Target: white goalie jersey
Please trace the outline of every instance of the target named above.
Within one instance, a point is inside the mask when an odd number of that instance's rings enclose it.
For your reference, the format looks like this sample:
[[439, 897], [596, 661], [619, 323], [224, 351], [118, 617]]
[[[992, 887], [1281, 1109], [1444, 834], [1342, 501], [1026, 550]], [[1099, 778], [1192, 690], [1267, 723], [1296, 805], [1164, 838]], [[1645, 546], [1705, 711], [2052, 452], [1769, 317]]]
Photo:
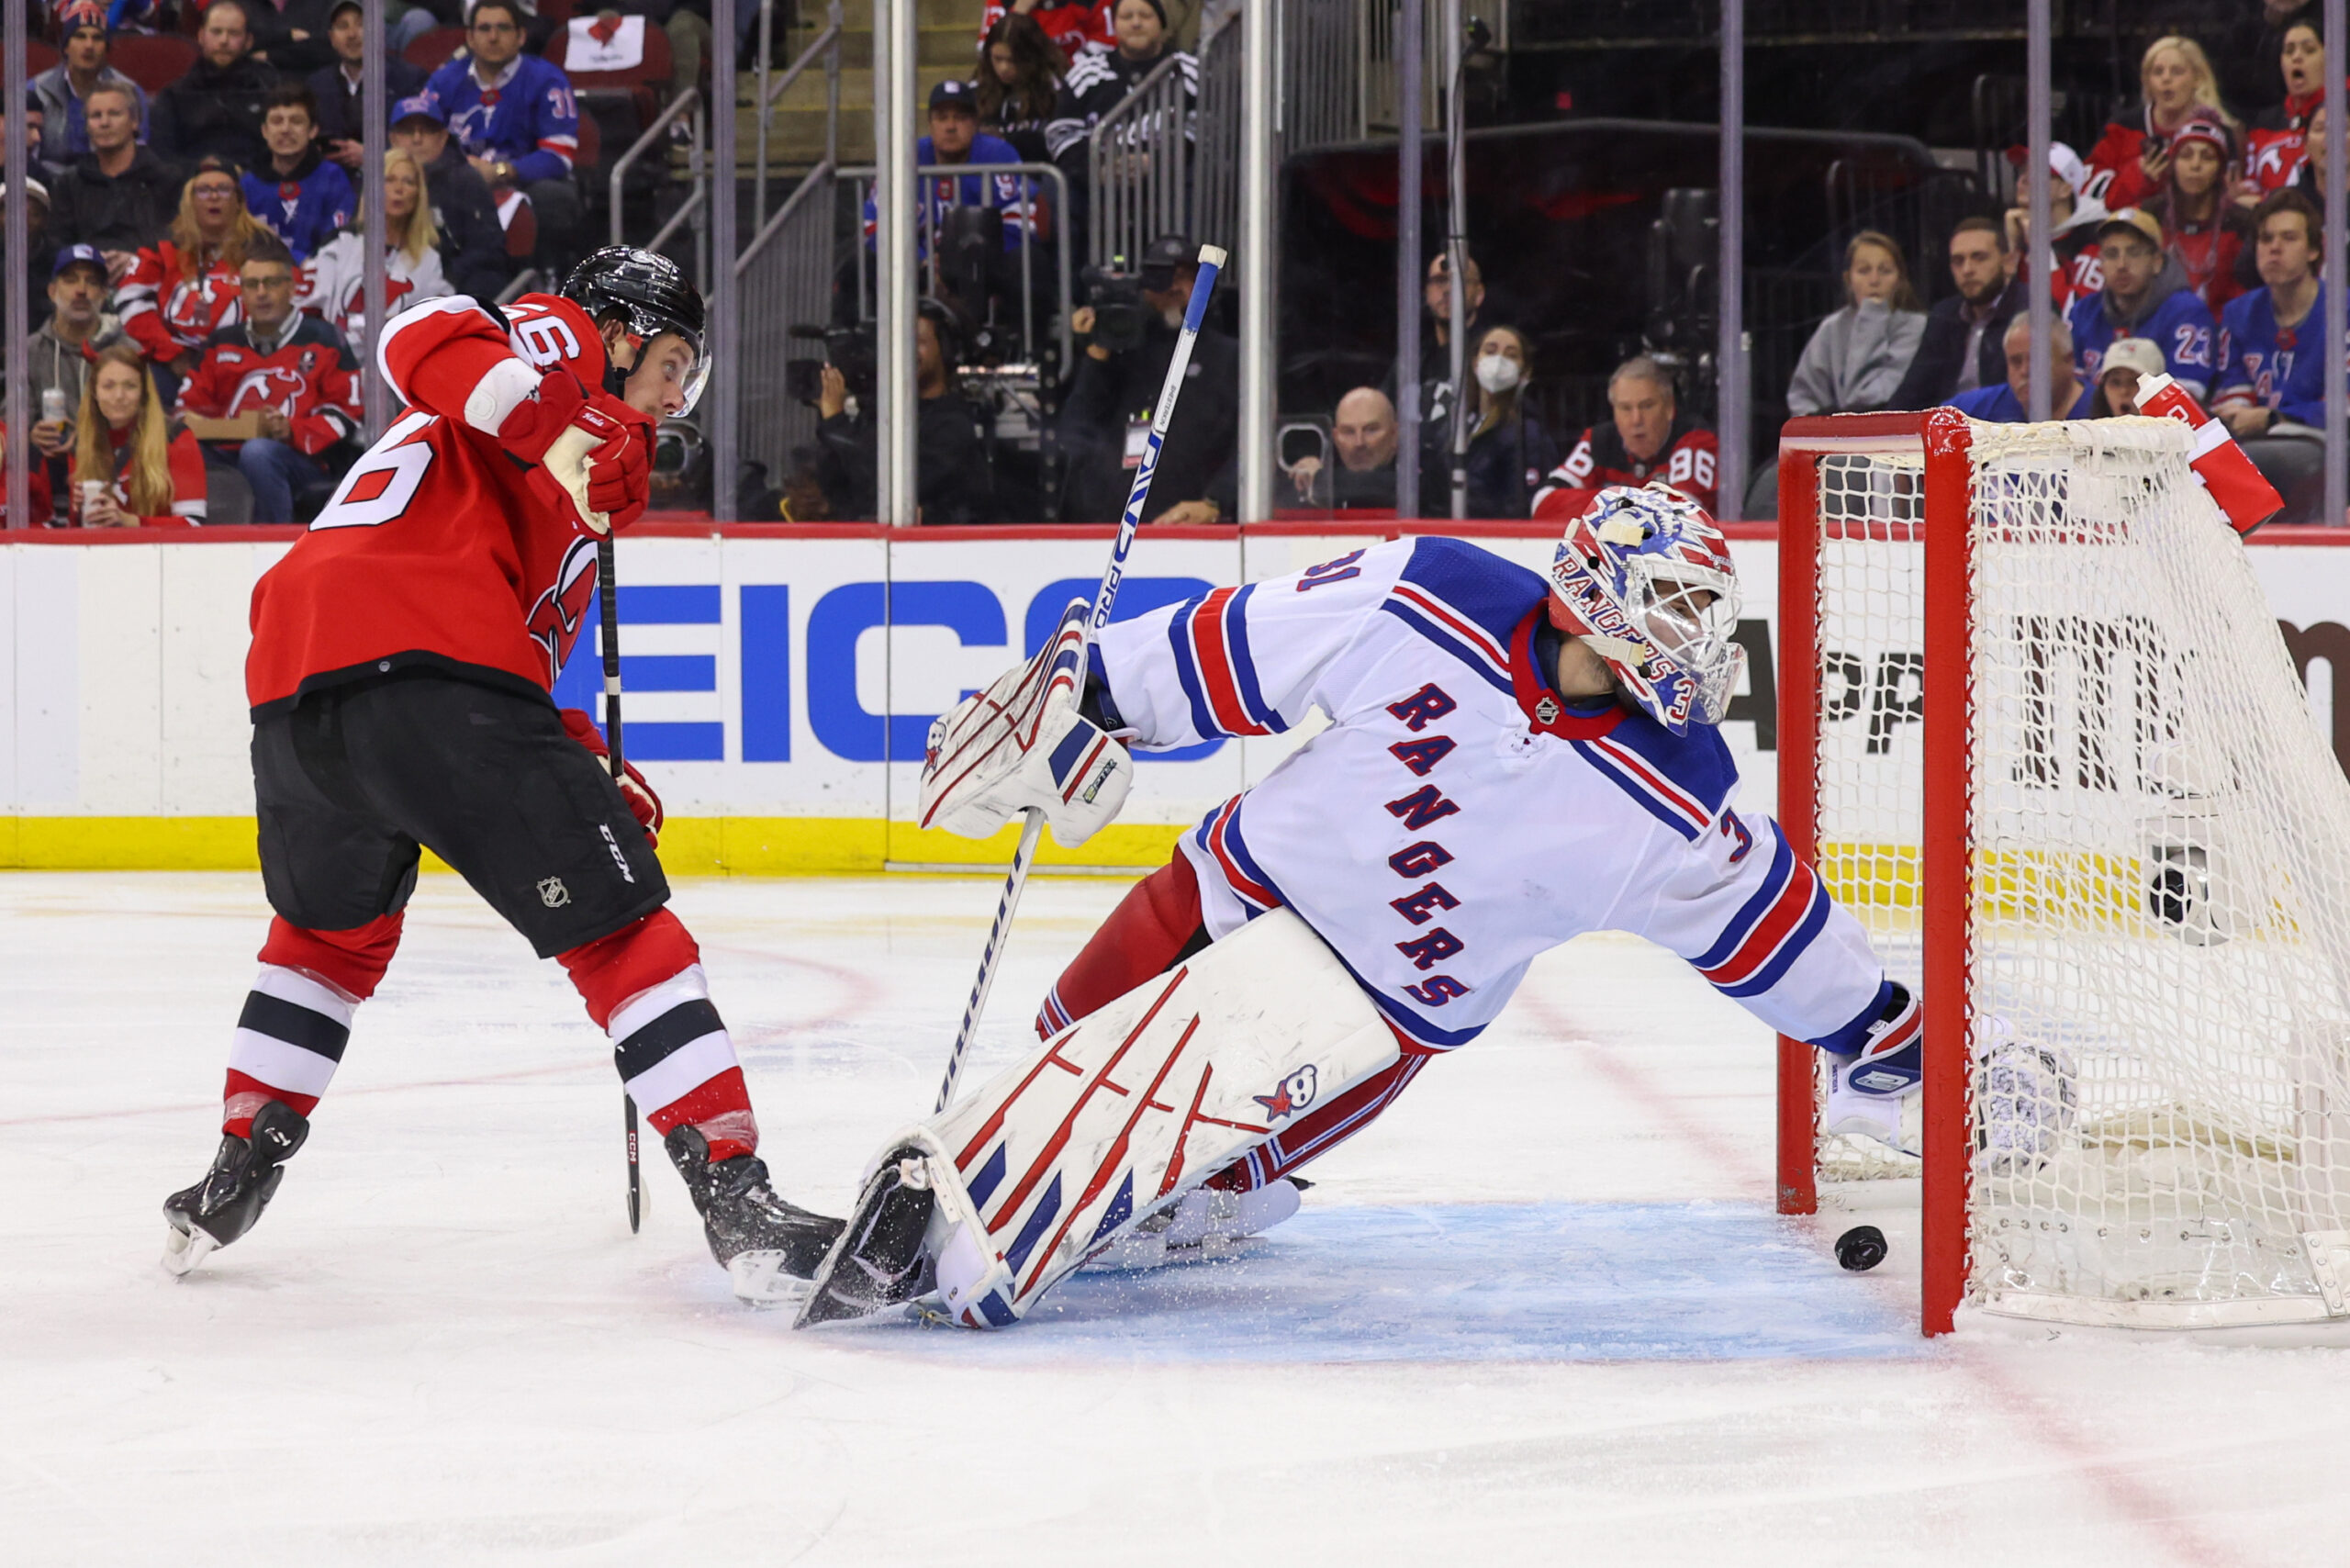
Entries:
[[[1143, 750], [1285, 732], [1319, 708], [1331, 722], [1255, 787], [1215, 809], [1181, 845], [1198, 875], [1208, 933], [1218, 939], [1270, 908], [1289, 907], [1335, 950], [1382, 1013], [1405, 1038], [1439, 1050], [1465, 1045], [1499, 1015], [1535, 955], [1588, 931], [1628, 930], [1667, 946], [1779, 1033], [1851, 1053], [1899, 1003], [1864, 935], [1767, 817], [1735, 811], [1736, 768], [1718, 732], [1700, 726], [1677, 738], [1648, 716], [1610, 703], [1566, 704], [1537, 666], [1549, 589], [1541, 577], [1463, 542], [1427, 537], [1377, 545], [1290, 577], [1229, 588], [1106, 629], [1091, 653], [1121, 734]], [[1914, 1002], [1899, 1025], [1915, 1029]]]

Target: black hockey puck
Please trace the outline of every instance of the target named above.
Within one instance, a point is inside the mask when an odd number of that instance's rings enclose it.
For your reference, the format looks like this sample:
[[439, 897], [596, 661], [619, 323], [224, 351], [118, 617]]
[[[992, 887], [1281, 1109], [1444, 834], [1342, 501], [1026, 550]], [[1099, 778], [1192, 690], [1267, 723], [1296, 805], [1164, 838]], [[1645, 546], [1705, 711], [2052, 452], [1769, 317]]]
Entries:
[[1840, 1265], [1847, 1271], [1857, 1272], [1870, 1271], [1884, 1260], [1889, 1249], [1886, 1238], [1879, 1228], [1874, 1226], [1863, 1225], [1844, 1232], [1835, 1243], [1835, 1253]]

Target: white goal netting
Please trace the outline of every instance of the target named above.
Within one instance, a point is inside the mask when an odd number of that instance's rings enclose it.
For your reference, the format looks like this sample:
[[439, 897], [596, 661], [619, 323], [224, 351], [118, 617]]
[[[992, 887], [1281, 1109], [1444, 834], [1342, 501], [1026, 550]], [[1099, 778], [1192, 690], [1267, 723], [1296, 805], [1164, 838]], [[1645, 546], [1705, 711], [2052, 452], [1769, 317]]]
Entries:
[[[2350, 1262], [2350, 789], [2316, 722], [2241, 543], [2194, 483], [2181, 425], [2131, 420], [1972, 429], [1969, 807], [1969, 1299], [1992, 1309], [2075, 1321], [2187, 1326], [2340, 1316]], [[1870, 929], [1894, 974], [1916, 986], [1921, 963], [1922, 674], [1927, 659], [1961, 645], [1926, 622], [1922, 454], [1912, 451], [1823, 454], [1818, 463], [1817, 847], [1822, 876]], [[1818, 1170], [1823, 1182], [1916, 1173], [1917, 1163], [1848, 1139], [1822, 1138]]]

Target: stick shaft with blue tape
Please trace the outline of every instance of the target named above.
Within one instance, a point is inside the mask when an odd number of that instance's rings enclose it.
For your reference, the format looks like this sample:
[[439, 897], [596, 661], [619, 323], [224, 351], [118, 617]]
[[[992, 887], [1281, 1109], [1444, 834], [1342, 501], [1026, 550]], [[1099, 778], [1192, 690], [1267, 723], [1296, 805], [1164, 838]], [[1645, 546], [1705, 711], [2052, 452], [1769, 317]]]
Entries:
[[[1164, 442], [1214, 288], [1227, 256], [1225, 249], [1203, 245], [1184, 320], [1158, 401], [1141, 462], [1137, 467], [1109, 559], [1097, 589], [1089, 623], [1089, 640], [1108, 624], [1128, 556], [1136, 535]], [[1029, 808], [968, 1002], [944, 1076], [934, 1111], [943, 1111], [951, 1103], [970, 1043], [986, 1005], [1011, 924], [1023, 893], [1044, 823], [1043, 812]]]

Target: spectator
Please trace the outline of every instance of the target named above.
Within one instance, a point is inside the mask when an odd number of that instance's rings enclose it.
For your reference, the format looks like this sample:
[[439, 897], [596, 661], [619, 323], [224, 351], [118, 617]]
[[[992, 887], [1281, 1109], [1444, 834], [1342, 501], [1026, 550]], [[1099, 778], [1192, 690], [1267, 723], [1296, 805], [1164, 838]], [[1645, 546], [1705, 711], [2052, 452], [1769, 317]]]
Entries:
[[2233, 137], [2215, 118], [2190, 116], [2173, 135], [2166, 180], [2145, 209], [2155, 218], [2167, 238], [2166, 253], [2177, 263], [2190, 289], [2214, 315], [2244, 288], [2237, 276], [2237, 262], [2250, 226], [2249, 211], [2227, 199], [2226, 173], [2235, 162]]
[[[1194, 139], [1198, 85], [1198, 63], [1192, 55], [1175, 49], [1169, 39], [1163, 0], [1115, 0], [1113, 19], [1115, 47], [1090, 45], [1073, 60], [1058, 102], [1045, 132], [1049, 154], [1069, 178], [1072, 209], [1065, 230], [1073, 244], [1083, 245], [1090, 201], [1090, 137], [1103, 116], [1116, 108], [1152, 71], [1172, 57], [1185, 93], [1181, 133], [1187, 142]], [[1165, 129], [1135, 128], [1136, 137], [1165, 133]]]
[[[50, 193], [39, 179], [29, 178], [26, 181], [28, 253], [26, 265], [28, 276], [37, 276], [51, 269], [60, 246], [50, 220]], [[33, 324], [39, 324], [47, 301], [36, 296], [28, 300]], [[0, 180], [0, 198], [6, 196], [6, 180]], [[0, 250], [0, 262], [5, 262], [5, 250]]]
[[1897, 241], [1881, 232], [1864, 230], [1848, 243], [1843, 275], [1848, 302], [1823, 320], [1806, 345], [1789, 385], [1788, 408], [1796, 415], [1874, 410], [1889, 406], [1918, 351], [1927, 323]]
[[[2067, 309], [2075, 300], [2103, 286], [2097, 240], [2098, 228], [2109, 215], [2106, 207], [2095, 198], [2077, 196], [2090, 176], [2076, 153], [2065, 143], [2053, 143], [2051, 151], [2051, 213], [2053, 223], [2051, 295], [2059, 310]], [[2029, 259], [2029, 214], [2024, 206], [2020, 181], [2019, 205], [2008, 210], [2006, 218], [2009, 276], [2015, 275]]]
[[2141, 204], [2161, 187], [2169, 168], [2171, 137], [2199, 109], [2235, 131], [2239, 125], [2222, 106], [2210, 63], [2199, 43], [2183, 36], [2170, 35], [2156, 39], [2141, 56], [2142, 103], [2122, 118], [2109, 123], [2087, 160], [2090, 174], [2086, 194], [2098, 196], [2110, 211]]
[[2199, 401], [2207, 396], [2212, 377], [2217, 325], [2210, 311], [2188, 287], [2182, 268], [2164, 251], [2160, 222], [2141, 208], [2126, 208], [2112, 215], [2098, 230], [2105, 288], [2076, 301], [2067, 315], [2081, 380], [2095, 381], [2103, 351], [2121, 337], [2143, 336], [2163, 346], [2172, 376], [2188, 394]]
[[[1021, 288], [1017, 258], [1030, 216], [1031, 182], [1016, 175], [985, 176], [976, 174], [923, 180], [919, 185], [922, 207], [916, 241], [918, 254], [927, 259], [934, 238], [945, 235], [949, 216], [959, 207], [992, 207], [1004, 215], [1001, 242], [982, 263], [983, 279], [963, 280], [957, 257], [943, 252], [939, 292], [970, 321], [990, 320], [990, 303], [1009, 299], [1011, 316], [1018, 317]], [[1017, 163], [1020, 153], [1006, 141], [979, 132], [975, 90], [969, 83], [949, 79], [936, 84], [929, 94], [928, 133], [916, 142], [918, 166]], [[868, 262], [878, 238], [877, 209], [869, 194], [863, 213]], [[1032, 267], [1032, 281], [1041, 295], [1051, 284], [1043, 267]]]
[[2325, 393], [2323, 354], [2300, 352], [2305, 330], [2311, 343], [2320, 341], [2324, 297], [2317, 268], [2322, 252], [2322, 229], [2316, 207], [2297, 191], [2272, 193], [2256, 211], [2255, 249], [2261, 286], [2231, 301], [2221, 316], [2217, 381], [2210, 407], [2301, 521], [2310, 509], [2297, 501], [2295, 491], [2322, 471]]
[[523, 15], [518, 0], [476, 0], [466, 36], [470, 57], [456, 58], [431, 74], [424, 93], [442, 108], [450, 132], [463, 148], [468, 162], [490, 187], [517, 190], [531, 200], [538, 223], [537, 265], [559, 277], [577, 252], [583, 209], [572, 170], [578, 145], [578, 113], [569, 80], [551, 61], [521, 52]]
[[236, 171], [219, 159], [207, 159], [187, 182], [167, 240], [140, 251], [117, 293], [124, 327], [157, 368], [159, 386], [169, 395], [196, 369], [203, 348], [215, 332], [236, 321], [241, 305], [241, 266], [257, 241], [273, 238], [246, 210]]
[[[1420, 364], [1423, 379], [1423, 409], [1428, 409], [1427, 387], [1449, 378], [1450, 317], [1449, 252], [1441, 250], [1430, 259], [1423, 288], [1424, 308], [1420, 326]], [[1464, 251], [1464, 272], [1467, 279], [1465, 342], [1473, 344], [1481, 341], [1486, 323], [1483, 315], [1486, 294], [1478, 260]], [[1392, 396], [1396, 388], [1397, 366], [1392, 363], [1381, 386]], [[1436, 417], [1432, 411], [1422, 413], [1423, 425]]]
[[[1153, 241], [1142, 260], [1140, 281], [1143, 302], [1151, 313], [1139, 347], [1119, 353], [1091, 340], [1098, 316], [1091, 306], [1072, 312], [1071, 330], [1088, 340], [1062, 408], [1063, 443], [1069, 454], [1069, 502], [1064, 514], [1072, 521], [1116, 521], [1122, 512], [1197, 276], [1196, 248], [1182, 235], [1165, 235]], [[1143, 521], [1211, 524], [1237, 507], [1238, 350], [1233, 338], [1205, 324], [1198, 335], [1184, 391], [1163, 444]]]
[[[1969, 417], [1989, 422], [2027, 423], [2032, 370], [2029, 316], [2020, 313], [2009, 322], [2003, 338], [2007, 374], [2005, 381], [1955, 396], [1948, 404]], [[2094, 388], [2083, 386], [2076, 373], [2074, 336], [2063, 319], [2051, 320], [2051, 342], [2043, 361], [2052, 378], [2051, 417], [2075, 420], [2091, 418], [2095, 398]]]
[[[1560, 462], [1554, 439], [1524, 408], [1523, 392], [1530, 378], [1530, 349], [1523, 334], [1511, 326], [1495, 325], [1478, 337], [1470, 361], [1472, 382], [1467, 400], [1466, 517], [1477, 519], [1521, 519], [1529, 516], [1532, 496]], [[1438, 385], [1428, 401], [1430, 418], [1422, 424], [1421, 513], [1434, 518], [1451, 514], [1452, 393], [1449, 383]]]
[[1941, 405], [1956, 393], [1996, 383], [2004, 375], [2003, 331], [2008, 321], [2023, 306], [2022, 289], [2009, 277], [2005, 230], [1998, 220], [1980, 215], [1962, 218], [1953, 229], [1949, 248], [1949, 263], [1955, 293], [1936, 304], [1928, 313], [1917, 353], [1888, 406], [1897, 409], [1919, 409]]
[[[1068, 64], [1064, 53], [1043, 30], [1034, 16], [1015, 11], [998, 18], [986, 34], [976, 80], [976, 108], [980, 127], [1013, 147], [1023, 162], [1047, 162], [1046, 129], [1059, 98]], [[1060, 10], [1085, 9], [1072, 5]]]
[[2305, 17], [2291, 21], [2283, 31], [2279, 60], [2285, 93], [2282, 102], [2256, 116], [2246, 134], [2246, 185], [2254, 200], [2288, 185], [2299, 170], [2311, 115], [2322, 108], [2325, 49], [2316, 22]]
[[244, 198], [255, 218], [285, 241], [298, 265], [349, 222], [356, 204], [351, 181], [341, 166], [326, 161], [317, 143], [316, 100], [306, 86], [289, 86], [272, 90], [264, 120], [264, 135], [270, 146], [270, 161], [263, 169], [247, 171], [241, 181]]
[[[1375, 386], [1359, 386], [1343, 395], [1333, 412], [1332, 443], [1338, 465], [1333, 475], [1331, 505], [1334, 510], [1393, 510], [1395, 503], [1395, 462], [1401, 429], [1394, 406], [1386, 394]], [[1320, 457], [1305, 457], [1290, 469], [1300, 500], [1309, 499], [1323, 465]]]
[[252, 57], [252, 37], [246, 0], [211, 0], [197, 35], [199, 57], [185, 76], [162, 89], [151, 106], [150, 134], [152, 144], [166, 157], [186, 165], [207, 156], [223, 158], [243, 168], [260, 167], [270, 155], [262, 129], [268, 95], [279, 83], [274, 70]]
[[197, 370], [181, 389], [180, 412], [225, 419], [251, 413], [258, 415], [259, 438], [218, 444], [244, 476], [253, 494], [252, 521], [270, 524], [295, 521], [297, 498], [325, 490], [328, 474], [320, 454], [356, 434], [360, 414], [356, 361], [335, 328], [294, 309], [295, 271], [290, 255], [274, 235], [256, 235], [241, 267], [241, 319], [211, 334]]
[[[71, 163], [62, 164], [51, 162], [48, 156], [49, 149], [44, 133], [45, 110], [38, 95], [28, 98], [24, 113], [27, 139], [27, 156], [28, 174], [32, 179], [54, 182]], [[0, 152], [5, 152], [6, 140], [5, 129], [0, 128]]]
[[1118, 44], [1112, 19], [1113, 5], [1102, 0], [1015, 0], [1008, 6], [1001, 0], [989, 0], [982, 12], [979, 30], [985, 50], [995, 43], [1006, 20], [1015, 18], [1033, 26], [1065, 60], [1073, 59], [1089, 46], [1109, 50]]
[[1611, 421], [1585, 428], [1566, 462], [1551, 471], [1532, 502], [1534, 516], [1561, 520], [1579, 515], [1603, 487], [1662, 482], [1716, 513], [1718, 445], [1716, 433], [1679, 416], [1672, 379], [1657, 361], [1644, 355], [1628, 360], [1614, 371], [1608, 386]]
[[445, 114], [431, 97], [419, 95], [397, 104], [393, 112], [392, 139], [394, 145], [409, 152], [424, 174], [443, 273], [454, 292], [484, 300], [495, 299], [512, 275], [504, 250], [503, 231], [489, 188], [449, 135]]
[[252, 23], [254, 32], [253, 57], [267, 63], [287, 83], [299, 83], [315, 72], [330, 68], [337, 55], [330, 42], [331, 14], [336, 0], [256, 0]]
[[2322, 103], [2311, 112], [2302, 162], [2287, 187], [2300, 193], [2315, 207], [2322, 218], [2326, 190], [2326, 112]]
[[[306, 84], [316, 98], [319, 135], [327, 158], [355, 176], [364, 167], [366, 132], [360, 79], [366, 50], [364, 11], [359, 0], [336, 0], [327, 24], [328, 42], [336, 59], [308, 77]], [[428, 74], [395, 53], [386, 53], [384, 63], [386, 99], [396, 105], [423, 90]]]
[[109, 63], [111, 35], [105, 6], [96, 0], [69, 0], [56, 11], [62, 57], [60, 63], [32, 79], [34, 100], [46, 114], [47, 158], [60, 174], [93, 150], [84, 120], [84, 99], [99, 85], [118, 85], [132, 95], [136, 140], [146, 140], [148, 107], [145, 91]]
[[[432, 211], [425, 196], [425, 177], [414, 155], [397, 146], [383, 153], [382, 174], [386, 227], [386, 310], [389, 318], [420, 300], [449, 296], [453, 292], [442, 272]], [[330, 323], [348, 342], [361, 342], [365, 331], [364, 222], [355, 221], [352, 230], [338, 236], [322, 248], [306, 273], [306, 285], [297, 307]]]
[[[46, 394], [53, 389], [62, 395], [62, 407], [71, 411], [82, 403], [91, 345], [107, 334], [111, 323], [105, 313], [108, 274], [104, 256], [92, 246], [73, 246], [60, 252], [46, 290], [51, 311], [49, 320], [29, 337], [26, 360], [28, 407], [39, 412]], [[62, 486], [73, 428], [68, 418], [36, 421], [27, 431], [36, 455], [54, 465], [52, 486]]]
[[[975, 410], [957, 386], [951, 353], [951, 314], [936, 300], [923, 300], [916, 321], [917, 380], [916, 456], [918, 521], [934, 526], [991, 521], [992, 482]], [[839, 368], [828, 363], [822, 369], [819, 404], [820, 474], [832, 517], [843, 519], [875, 517], [878, 439], [873, 411], [862, 408], [853, 418], [847, 411], [846, 381]]]
[[2165, 372], [2162, 353], [2148, 340], [2130, 337], [2115, 342], [2105, 353], [2086, 418], [2099, 419], [2138, 414], [2136, 397], [2142, 378]]
[[181, 180], [151, 150], [136, 142], [138, 102], [131, 91], [118, 84], [101, 84], [82, 96], [82, 108], [92, 147], [58, 183], [53, 197], [50, 229], [60, 245], [88, 244], [106, 253], [113, 276], [121, 281], [140, 251], [163, 240], [182, 205]]
[[207, 512], [207, 489], [201, 450], [189, 431], [168, 417], [146, 361], [135, 344], [120, 338], [97, 353], [84, 385], [68, 471], [72, 516], [85, 527], [185, 526], [203, 524]]

